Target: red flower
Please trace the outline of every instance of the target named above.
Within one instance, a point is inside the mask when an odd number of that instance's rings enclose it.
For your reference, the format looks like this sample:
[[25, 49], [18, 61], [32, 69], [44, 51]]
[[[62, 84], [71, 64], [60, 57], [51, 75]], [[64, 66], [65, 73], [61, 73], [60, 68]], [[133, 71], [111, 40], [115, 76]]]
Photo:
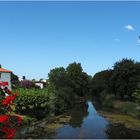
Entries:
[[9, 120], [9, 115], [0, 115], [0, 123], [7, 122], [8, 118]]
[[2, 104], [3, 106], [7, 106], [13, 103], [14, 100], [17, 96], [17, 94], [13, 94], [12, 96], [7, 96], [5, 97], [7, 98], [2, 100]]
[[22, 121], [22, 120], [21, 116], [17, 116], [18, 121], [18, 125], [20, 125]]
[[16, 130], [13, 128], [9, 128], [5, 126], [2, 128], [2, 133], [3, 131], [6, 135], [6, 138], [9, 139], [15, 138], [14, 137], [16, 133]]
[[[9, 139], [14, 138], [14, 137], [16, 133], [17, 126], [19, 126], [21, 124], [22, 120], [21, 116], [17, 116], [5, 115], [4, 114], [10, 113], [11, 109], [10, 105], [14, 102], [15, 98], [19, 95], [17, 94], [13, 94], [12, 91], [11, 91], [6, 87], [8, 84], [8, 82], [0, 82], [0, 91], [1, 89], [2, 93], [7, 93], [11, 96], [5, 96], [5, 94], [4, 95], [4, 99], [3, 97], [0, 101], [0, 110], [3, 112], [0, 112], [1, 116], [0, 114], [0, 131], [3, 132], [1, 137], [0, 135], [0, 138], [5, 138]], [[6, 88], [3, 89], [3, 87], [4, 87]], [[2, 86], [2, 89], [1, 87]]]

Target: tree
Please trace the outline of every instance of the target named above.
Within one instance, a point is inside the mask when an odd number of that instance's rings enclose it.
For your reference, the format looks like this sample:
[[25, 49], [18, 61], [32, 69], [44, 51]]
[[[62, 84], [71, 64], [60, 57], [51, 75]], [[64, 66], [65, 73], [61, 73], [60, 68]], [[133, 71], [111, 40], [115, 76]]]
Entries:
[[48, 75], [50, 84], [53, 84], [55, 87], [57, 89], [67, 86], [68, 84], [69, 79], [68, 79], [65, 69], [62, 67], [58, 68], [52, 69]]
[[48, 75], [49, 79], [49, 85], [48, 90], [52, 90], [48, 92], [52, 93], [50, 95], [50, 100], [52, 105], [51, 110], [52, 110], [57, 114], [64, 112], [69, 108], [71, 108], [73, 105], [75, 96], [72, 88], [70, 87], [69, 86], [69, 79], [65, 70], [63, 67], [58, 68], [52, 69]]
[[105, 90], [108, 91], [109, 89], [109, 80], [112, 74], [112, 70], [106, 70], [99, 72], [95, 74], [91, 81], [90, 88], [92, 93], [97, 94], [95, 95], [100, 95], [101, 92]]
[[25, 76], [22, 77], [24, 81], [25, 79], [26, 81], [26, 77]]
[[35, 83], [37, 81], [34, 79], [32, 79], [32, 82]]
[[113, 73], [110, 79], [110, 85], [112, 93], [116, 94], [115, 95], [115, 96], [119, 96], [123, 99], [125, 95], [126, 95], [132, 99], [132, 94], [137, 87], [138, 84], [140, 80], [140, 63], [134, 62], [134, 60], [128, 59], [123, 59], [120, 61], [115, 63]]
[[85, 96], [88, 91], [89, 80], [90, 78], [83, 70], [80, 63], [71, 63], [73, 64], [69, 64], [69, 65], [66, 69], [62, 67], [56, 68], [51, 70], [49, 74], [48, 73], [49, 81], [49, 85], [48, 89], [52, 89], [50, 97], [52, 98], [51, 101], [55, 107], [52, 107], [55, 109], [51, 109], [56, 111], [54, 112], [63, 112], [69, 108], [70, 108], [73, 106], [74, 106], [76, 100], [80, 98], [77, 97], [81, 96]]
[[90, 77], [84, 72], [83, 71], [83, 70], [80, 63], [73, 62], [75, 63], [69, 64], [69, 65], [66, 69], [66, 71], [70, 80], [69, 86], [71, 87], [78, 96], [83, 96], [88, 92], [89, 88], [89, 83]]

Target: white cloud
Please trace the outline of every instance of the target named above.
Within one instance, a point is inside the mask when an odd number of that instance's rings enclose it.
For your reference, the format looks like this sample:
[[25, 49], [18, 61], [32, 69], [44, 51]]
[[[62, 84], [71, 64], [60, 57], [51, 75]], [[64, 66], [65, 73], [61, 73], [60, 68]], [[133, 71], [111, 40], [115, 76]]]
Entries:
[[124, 27], [128, 30], [133, 31], [134, 29], [135, 28], [131, 25], [127, 25]]

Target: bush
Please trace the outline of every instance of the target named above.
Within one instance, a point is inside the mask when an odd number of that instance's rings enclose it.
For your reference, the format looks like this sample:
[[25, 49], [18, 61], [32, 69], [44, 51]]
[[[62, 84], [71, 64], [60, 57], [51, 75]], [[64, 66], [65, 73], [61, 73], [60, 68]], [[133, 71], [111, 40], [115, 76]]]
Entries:
[[24, 80], [20, 82], [20, 86], [23, 88], [31, 89], [32, 88], [37, 88], [37, 87], [34, 82], [33, 82], [29, 80]]
[[109, 99], [107, 99], [102, 102], [103, 107], [112, 108], [113, 108], [113, 101]]
[[114, 108], [113, 104], [114, 106], [114, 97], [112, 95], [108, 95], [104, 93], [106, 92], [103, 93], [101, 98], [103, 98], [101, 100], [103, 107], [110, 108]]
[[24, 109], [25, 110], [30, 109], [41, 108], [45, 108], [47, 106], [48, 108], [48, 104], [49, 98], [48, 90], [47, 88], [41, 89], [25, 89], [21, 88], [17, 90], [14, 90], [19, 93], [21, 93], [18, 95], [20, 95], [15, 101], [16, 105], [16, 109], [19, 111]]

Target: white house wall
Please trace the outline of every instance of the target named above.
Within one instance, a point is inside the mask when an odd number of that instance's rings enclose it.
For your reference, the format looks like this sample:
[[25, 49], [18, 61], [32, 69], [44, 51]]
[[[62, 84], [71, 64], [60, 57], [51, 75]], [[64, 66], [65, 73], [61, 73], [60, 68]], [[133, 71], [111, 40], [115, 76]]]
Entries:
[[38, 86], [42, 89], [43, 88], [43, 84], [41, 83], [36, 83], [34, 84]]
[[8, 82], [9, 85], [8, 88], [11, 89], [11, 73], [1, 73], [1, 76], [0, 81], [3, 82], [1, 81], [5, 82]]

